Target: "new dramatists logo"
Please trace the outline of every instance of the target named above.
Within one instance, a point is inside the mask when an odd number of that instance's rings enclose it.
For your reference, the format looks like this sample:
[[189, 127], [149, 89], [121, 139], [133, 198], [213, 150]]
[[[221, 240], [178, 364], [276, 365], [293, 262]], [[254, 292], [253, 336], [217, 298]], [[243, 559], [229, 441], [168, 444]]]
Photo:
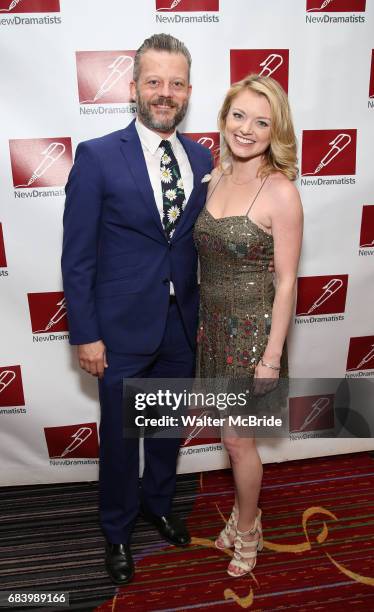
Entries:
[[200, 12], [219, 11], [219, 0], [156, 0], [156, 11], [161, 12], [165, 11], [168, 12]]
[[365, 336], [363, 337], [359, 337], [351, 338], [350, 341], [347, 360], [346, 370], [351, 373], [351, 377], [355, 372], [358, 377], [360, 371], [374, 370], [374, 336]]
[[[360, 249], [374, 249], [374, 205], [364, 205], [362, 212], [361, 228], [360, 235]], [[373, 253], [369, 252], [364, 252], [361, 254], [374, 254], [374, 250]]]
[[361, 12], [365, 11], [366, 0], [307, 0], [306, 4], [306, 8], [307, 12]]
[[313, 317], [317, 315], [344, 313], [345, 309], [346, 298], [348, 279], [348, 275], [336, 275], [332, 276], [298, 277], [297, 303], [296, 306], [296, 316], [301, 317]]
[[356, 151], [357, 129], [342, 129], [340, 130], [304, 130], [302, 142], [302, 166], [301, 170], [302, 176], [321, 176], [344, 175], [354, 175], [356, 172]]
[[[188, 424], [184, 441], [182, 442], [181, 447], [184, 448], [191, 446], [207, 445], [214, 443], [219, 443], [221, 439], [219, 428], [209, 427], [200, 424], [193, 426]], [[216, 418], [217, 416], [214, 410], [189, 409], [188, 416], [192, 417], [196, 417], [196, 420], [199, 424], [199, 420], [208, 417]]]
[[370, 77], [369, 86], [369, 98], [374, 98], [374, 50], [372, 50], [371, 65]]
[[218, 163], [220, 152], [220, 136], [219, 132], [205, 132], [203, 133], [185, 133], [184, 135], [190, 138], [196, 142], [203, 145], [210, 150], [214, 159], [215, 163]]
[[334, 395], [329, 394], [321, 395], [289, 398], [289, 425], [291, 433], [300, 433], [310, 431], [330, 430], [334, 428]]
[[133, 75], [133, 69], [135, 50], [126, 51], [80, 51], [76, 52], [77, 76], [78, 82], [79, 100], [80, 104], [96, 104], [127, 103], [131, 102], [129, 85]]
[[72, 163], [72, 152], [71, 139], [67, 137], [60, 138], [20, 139], [9, 141], [10, 153], [14, 188], [18, 189], [26, 188], [53, 187], [65, 185]]
[[0, 13], [43, 13], [60, 12], [60, 0], [0, 0]]
[[24, 406], [25, 404], [24, 396], [21, 373], [21, 369], [19, 365], [11, 366], [0, 367], [0, 407], [19, 406]]
[[4, 240], [3, 236], [2, 223], [0, 223], [0, 268], [6, 268], [7, 266], [7, 262], [6, 257]]
[[231, 84], [242, 79], [250, 73], [257, 73], [263, 76], [270, 76], [279, 82], [287, 93], [288, 91], [289, 49], [273, 50], [264, 49], [260, 50], [230, 50], [230, 76]]
[[28, 298], [31, 322], [32, 330], [33, 334], [43, 334], [51, 332], [55, 332], [68, 331], [68, 322], [66, 314], [66, 303], [63, 292], [50, 292], [46, 293], [29, 293]]
[[86, 423], [73, 425], [54, 427], [45, 427], [44, 431], [50, 459], [63, 458], [67, 459], [90, 458], [98, 458], [98, 440], [97, 427], [96, 423]]

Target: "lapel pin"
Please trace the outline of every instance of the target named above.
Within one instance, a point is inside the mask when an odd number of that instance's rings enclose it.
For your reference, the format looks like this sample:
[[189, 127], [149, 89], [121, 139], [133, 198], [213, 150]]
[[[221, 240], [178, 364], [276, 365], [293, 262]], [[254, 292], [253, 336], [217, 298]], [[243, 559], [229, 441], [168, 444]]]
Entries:
[[201, 180], [201, 183], [206, 183], [210, 181], [212, 177], [212, 175], [210, 174], [205, 174]]

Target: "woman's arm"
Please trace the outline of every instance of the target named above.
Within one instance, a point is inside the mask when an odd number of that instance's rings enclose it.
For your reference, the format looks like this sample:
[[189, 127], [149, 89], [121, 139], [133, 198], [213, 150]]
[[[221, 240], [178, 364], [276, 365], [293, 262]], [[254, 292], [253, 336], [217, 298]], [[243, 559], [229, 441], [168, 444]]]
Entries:
[[[301, 201], [297, 190], [293, 183], [287, 180], [277, 180], [274, 184], [274, 203], [271, 207], [271, 222], [274, 245], [275, 295], [272, 312], [272, 323], [267, 345], [262, 358], [264, 362], [278, 367], [293, 310], [296, 290], [296, 280], [302, 240], [303, 216]], [[256, 368], [256, 377], [267, 378], [278, 378], [278, 371], [262, 365], [260, 361]]]

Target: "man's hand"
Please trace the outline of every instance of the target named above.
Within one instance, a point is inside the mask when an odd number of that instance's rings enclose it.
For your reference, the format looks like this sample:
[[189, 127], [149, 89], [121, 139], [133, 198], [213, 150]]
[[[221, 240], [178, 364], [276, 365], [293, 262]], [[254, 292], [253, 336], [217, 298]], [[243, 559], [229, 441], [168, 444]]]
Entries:
[[269, 262], [268, 267], [268, 272], [273, 273], [274, 273], [275, 269], [274, 264], [274, 259], [273, 259]]
[[108, 367], [106, 359], [106, 348], [104, 344], [101, 340], [86, 344], [78, 345], [78, 356], [80, 367], [87, 372], [102, 379], [104, 372], [104, 368]]

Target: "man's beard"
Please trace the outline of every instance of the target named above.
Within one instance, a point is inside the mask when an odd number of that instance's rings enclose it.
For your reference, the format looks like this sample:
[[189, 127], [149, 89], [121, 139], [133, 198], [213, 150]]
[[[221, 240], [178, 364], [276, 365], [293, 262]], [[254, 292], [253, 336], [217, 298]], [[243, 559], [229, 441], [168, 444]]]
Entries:
[[[142, 98], [138, 91], [137, 93], [136, 99], [137, 109], [137, 113], [143, 124], [150, 129], [162, 132], [168, 132], [173, 131], [185, 116], [188, 106], [188, 100], [187, 98], [180, 108], [169, 98], [161, 96], [149, 102], [145, 102]], [[152, 104], [161, 104], [170, 106], [171, 108], [175, 108], [179, 109], [175, 113], [174, 117], [157, 120], [152, 114], [151, 110]]]

